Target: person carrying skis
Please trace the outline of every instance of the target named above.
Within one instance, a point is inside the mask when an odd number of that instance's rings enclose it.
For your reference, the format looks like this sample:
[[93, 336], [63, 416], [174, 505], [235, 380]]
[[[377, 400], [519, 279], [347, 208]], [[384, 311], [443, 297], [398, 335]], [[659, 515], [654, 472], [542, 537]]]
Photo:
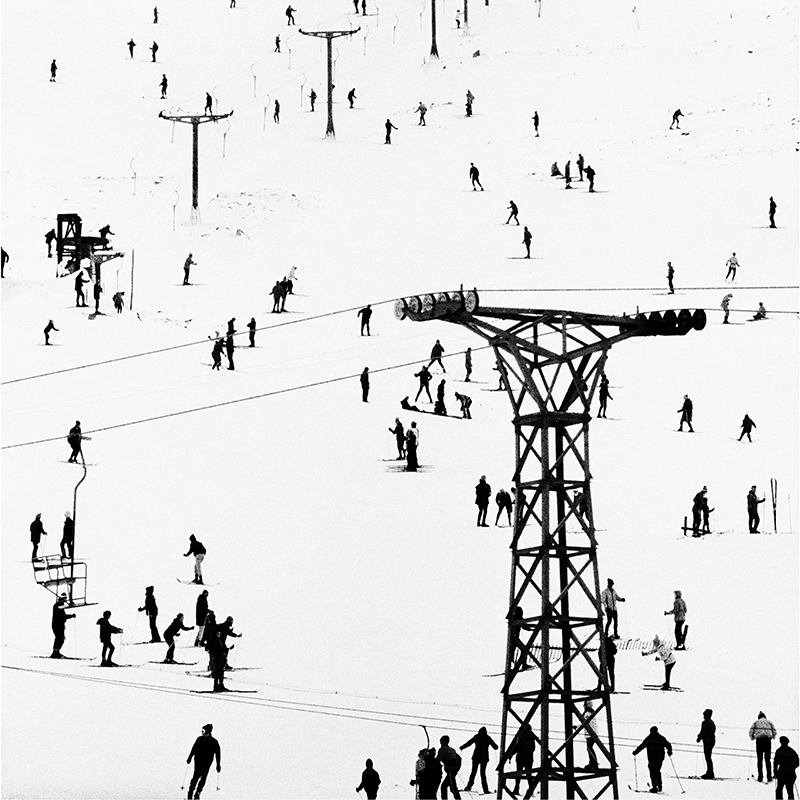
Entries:
[[196, 603], [195, 620], [195, 624], [197, 631], [194, 643], [194, 647], [199, 647], [203, 641], [206, 620], [208, 613], [208, 590], [203, 590], [198, 596]]
[[47, 535], [41, 520], [41, 513], [37, 513], [34, 520], [29, 527], [32, 546], [32, 561], [37, 560], [39, 543], [40, 543], [42, 535]]
[[169, 645], [163, 663], [172, 664], [176, 663], [174, 659], [175, 645], [175, 637], [179, 636], [181, 631], [186, 631], [193, 630], [194, 626], [188, 627], [184, 626], [184, 617], [183, 613], [178, 613], [175, 618], [164, 631], [164, 641]]
[[672, 130], [673, 126], [677, 126], [677, 129], [679, 129], [679, 118], [683, 115], [680, 109], [677, 109], [672, 116], [672, 122], [670, 126], [670, 130]]
[[512, 513], [512, 502], [510, 494], [505, 489], [501, 488], [497, 493], [495, 497], [495, 501], [498, 507], [498, 511], [496, 517], [495, 526], [499, 524], [499, 519], [504, 510], [507, 513], [508, 523], [510, 527], [512, 523], [511, 515]]
[[674, 593], [673, 609], [664, 612], [664, 615], [673, 615], [675, 624], [674, 634], [675, 633], [676, 650], [685, 650], [685, 644], [686, 633], [688, 629], [684, 627], [686, 617], [687, 609], [686, 603], [683, 599], [681, 590], [675, 590]]
[[783, 798], [783, 787], [787, 788], [787, 797], [791, 800], [794, 796], [794, 787], [796, 780], [796, 771], [800, 764], [797, 752], [789, 746], [789, 738], [783, 735], [779, 739], [780, 744], [775, 753], [773, 765], [773, 769], [776, 782], [776, 798]]
[[432, 375], [429, 371], [427, 366], [423, 366], [419, 373], [415, 373], [414, 376], [419, 378], [419, 387], [418, 392], [415, 398], [415, 404], [421, 394], [424, 390], [427, 393], [430, 403], [433, 403], [429, 388], [429, 384], [432, 379]]
[[396, 443], [398, 454], [397, 460], [402, 460], [405, 456], [405, 432], [402, 424], [399, 418], [396, 418], [394, 428], [389, 428], [389, 432], [395, 435]]
[[160, 643], [161, 639], [156, 625], [158, 613], [158, 609], [153, 586], [148, 586], [145, 590], [145, 596], [144, 605], [138, 608], [138, 612], [145, 611], [149, 621], [151, 637], [151, 643]]
[[474, 745], [472, 756], [472, 769], [465, 788], [467, 792], [472, 791], [476, 776], [480, 771], [480, 778], [484, 795], [490, 793], [488, 786], [486, 772], [486, 768], [489, 761], [489, 748], [497, 750], [498, 746], [488, 733], [486, 727], [481, 727], [476, 735], [475, 735], [458, 749], [463, 750]]
[[654, 635], [653, 644], [651, 649], [642, 652], [643, 657], [654, 654], [656, 655], [656, 660], [660, 660], [664, 663], [665, 671], [665, 681], [660, 688], [667, 691], [671, 688], [670, 683], [670, 676], [676, 662], [672, 649], [668, 643], [661, 641], [658, 635]]
[[123, 629], [117, 627], [110, 623], [111, 612], [106, 610], [96, 624], [100, 626], [99, 637], [102, 644], [101, 666], [119, 666], [111, 660], [115, 649], [111, 639], [112, 634], [123, 633]]
[[712, 718], [713, 711], [710, 709], [705, 709], [703, 713], [703, 720], [700, 731], [697, 736], [696, 741], [698, 743], [702, 742], [705, 761], [706, 763], [706, 771], [700, 778], [708, 780], [713, 780], [715, 779], [712, 755], [716, 740], [715, 736], [716, 726]]
[[216, 772], [221, 772], [221, 752], [219, 742], [212, 736], [213, 724], [202, 725], [202, 735], [196, 739], [186, 762], [189, 765], [194, 757], [194, 771], [189, 785], [188, 798], [197, 800], [200, 796], [206, 782], [208, 774], [215, 759], [216, 759]]
[[65, 640], [65, 626], [68, 619], [75, 618], [76, 614], [67, 614], [64, 608], [67, 602], [67, 597], [66, 593], [62, 593], [57, 599], [53, 606], [51, 627], [54, 635], [53, 651], [49, 657], [60, 659], [65, 657], [60, 652]]
[[681, 408], [678, 411], [681, 415], [679, 426], [679, 431], [682, 432], [684, 423], [688, 424], [689, 432], [694, 432], [692, 424], [693, 410], [693, 404], [688, 395], [684, 395], [684, 401]]
[[479, 178], [479, 172], [478, 168], [474, 164], [474, 162], [471, 162], [469, 173], [469, 177], [472, 184], [473, 191], [476, 191], [476, 185], [481, 188], [479, 189], [484, 192], [484, 188], [483, 188]]
[[735, 251], [726, 263], [728, 270], [726, 274], [725, 281], [728, 282], [728, 277], [732, 276], [731, 278], [731, 282], [735, 281], [736, 273], [739, 263]]
[[461, 406], [462, 419], [471, 419], [471, 415], [470, 408], [473, 400], [469, 396], [456, 392], [455, 397]]
[[605, 374], [602, 374], [600, 379], [599, 396], [599, 404], [598, 418], [606, 418], [607, 404], [608, 400], [614, 398], [610, 395], [609, 386], [609, 380]]
[[518, 213], [518, 207], [512, 199], [508, 208], [510, 212], [509, 216], [505, 224], [509, 224], [512, 218], [515, 220], [517, 225], [519, 226]]
[[442, 800], [447, 800], [447, 794], [448, 786], [452, 791], [454, 800], [460, 800], [460, 794], [457, 786], [456, 777], [461, 767], [462, 762], [461, 757], [455, 749], [450, 746], [450, 737], [444, 734], [440, 739], [440, 747], [436, 758], [441, 762], [444, 772], [444, 778], [441, 785], [441, 789], [440, 793]]
[[766, 716], [763, 711], [759, 711], [757, 719], [749, 728], [749, 738], [756, 743], [757, 769], [758, 773], [757, 780], [762, 783], [764, 773], [762, 766], [766, 766], [767, 783], [772, 782], [771, 743], [778, 735], [774, 725]]
[[360, 792], [363, 789], [368, 800], [376, 800], [381, 781], [378, 773], [373, 767], [373, 761], [368, 758], [365, 763], [365, 768], [362, 773], [361, 782], [356, 788], [356, 792]]
[[486, 476], [482, 475], [478, 483], [475, 488], [475, 503], [478, 507], [477, 524], [478, 527], [489, 527], [486, 523], [486, 516], [488, 509], [489, 502], [492, 492], [491, 487], [486, 481]]
[[747, 498], [748, 523], [749, 533], [759, 533], [758, 528], [760, 522], [760, 518], [758, 512], [758, 504], [765, 502], [766, 498], [759, 499], [757, 496], [756, 487], [754, 484], [748, 493]]
[[203, 584], [201, 565], [206, 554], [206, 549], [201, 542], [199, 542], [193, 534], [189, 536], [190, 543], [188, 552], [183, 557], [194, 555], [195, 559], [194, 572], [194, 578], [193, 582], [197, 584]]
[[607, 618], [605, 629], [605, 635], [609, 636], [609, 630], [613, 622], [614, 632], [612, 638], [619, 639], [618, 630], [618, 621], [617, 602], [625, 602], [625, 598], [618, 595], [614, 587], [614, 580], [609, 578], [607, 581], [607, 588], [602, 591], [600, 596], [601, 610], [605, 610]]
[[356, 313], [360, 318], [360, 335], [364, 336], [366, 330], [366, 335], [370, 337], [370, 320], [373, 312], [369, 303], [368, 305]]
[[505, 760], [510, 761], [512, 757], [516, 755], [516, 776], [513, 794], [519, 797], [520, 782], [524, 772], [529, 787], [524, 796], [525, 800], [533, 795], [534, 787], [532, 771], [533, 767], [533, 757], [535, 749], [536, 739], [530, 724], [526, 722], [521, 725], [505, 754]]
[[651, 792], [656, 793], [662, 791], [662, 783], [661, 768], [664, 760], [665, 752], [671, 759], [672, 753], [672, 746], [666, 738], [658, 732], [658, 726], [652, 726], [648, 735], [643, 741], [633, 752], [634, 757], [643, 750], [647, 750], [647, 756], [651, 787]]
[[526, 251], [525, 259], [530, 259], [530, 249], [532, 241], [532, 235], [527, 226], [528, 225], [524, 226], [523, 239], [523, 243], [525, 247]]

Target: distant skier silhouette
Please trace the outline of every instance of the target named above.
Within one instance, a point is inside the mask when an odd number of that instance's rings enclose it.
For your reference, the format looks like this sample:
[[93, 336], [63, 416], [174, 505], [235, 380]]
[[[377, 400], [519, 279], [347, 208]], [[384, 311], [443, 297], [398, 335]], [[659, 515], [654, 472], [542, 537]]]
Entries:
[[132, 38], [127, 44], [128, 48], [129, 48], [130, 56], [131, 60], [134, 56], [134, 49], [136, 45]]
[[481, 192], [485, 190], [483, 188], [479, 178], [479, 171], [472, 161], [471, 163], [469, 173], [469, 177], [472, 184], [473, 191], [477, 191], [476, 186], [480, 188]]
[[672, 122], [670, 126], [671, 131], [675, 125], [678, 130], [679, 128], [679, 118], [683, 115], [680, 109], [677, 109], [673, 114], [672, 118]]
[[518, 218], [518, 209], [516, 205], [512, 199], [508, 208], [510, 212], [509, 216], [505, 224], [509, 224], [512, 219], [514, 219], [517, 225], [520, 225]]

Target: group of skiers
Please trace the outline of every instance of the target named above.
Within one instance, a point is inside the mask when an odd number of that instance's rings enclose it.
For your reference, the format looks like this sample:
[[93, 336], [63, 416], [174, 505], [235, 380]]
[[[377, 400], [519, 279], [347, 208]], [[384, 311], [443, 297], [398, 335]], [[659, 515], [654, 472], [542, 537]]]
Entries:
[[[693, 537], [700, 537], [705, 534], [711, 533], [710, 524], [710, 515], [715, 509], [709, 507], [707, 495], [709, 490], [706, 485], [694, 496], [692, 506], [692, 522], [691, 529]], [[758, 498], [757, 485], [752, 485], [746, 497], [746, 506], [748, 518], [748, 531], [752, 534], [759, 534], [760, 517], [758, 510], [758, 506], [766, 501], [766, 497]], [[688, 532], [688, 528], [684, 533]]]
[[[589, 184], [589, 192], [594, 193], [594, 181], [596, 173], [591, 165], [585, 165], [585, 160], [582, 154], [579, 153], [576, 163], [579, 173], [579, 182], [583, 182], [585, 174]], [[551, 166], [551, 177], [562, 178], [565, 180], [565, 189], [571, 189], [572, 179], [571, 160], [568, 160], [565, 165], [563, 175], [556, 161]]]

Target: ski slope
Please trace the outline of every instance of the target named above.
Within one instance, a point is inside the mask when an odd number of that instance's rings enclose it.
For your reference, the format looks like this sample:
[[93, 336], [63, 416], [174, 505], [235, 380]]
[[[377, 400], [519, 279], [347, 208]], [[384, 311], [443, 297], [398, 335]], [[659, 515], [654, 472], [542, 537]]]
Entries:
[[[698, 775], [704, 767], [695, 739], [705, 707], [715, 711], [718, 782], [683, 780], [687, 798], [771, 798], [774, 788], [747, 779], [756, 769], [747, 731], [760, 709], [798, 745], [798, 347], [797, 8], [782, 1], [637, 2], [636, 7], [499, 0], [469, 5], [470, 34], [455, 29], [453, 0], [437, 4], [439, 61], [430, 59], [430, 3], [381, 0], [366, 18], [347, 13], [353, 4], [307, 0], [289, 28], [282, 10], [244, 0], [168, 0], [154, 25], [148, 3], [32, 6], [11, 0], [2, 7], [2, 245], [11, 257], [2, 284], [2, 795], [11, 798], [164, 798], [180, 796], [186, 757], [202, 725], [211, 721], [223, 751], [218, 794], [213, 772], [204, 794], [228, 798], [352, 797], [367, 757], [382, 776], [380, 798], [409, 797], [417, 750], [446, 733], [460, 746], [484, 724], [499, 742], [502, 677], [506, 637], [510, 528], [475, 526], [474, 485], [485, 474], [494, 491], [510, 487], [514, 450], [510, 409], [483, 343], [453, 324], [395, 321], [392, 302], [405, 295], [475, 287], [486, 304], [613, 313], [688, 308], [708, 308], [708, 327], [679, 338], [633, 339], [611, 349], [609, 418], [591, 424], [592, 490], [602, 584], [612, 576], [621, 595], [620, 634], [633, 639], [672, 634], [672, 590], [682, 589], [691, 631], [671, 678], [682, 694], [641, 691], [662, 678], [661, 666], [631, 650], [619, 652], [613, 710], [621, 797], [633, 796], [633, 749], [655, 723], [673, 744], [678, 775]], [[230, 686], [257, 694], [201, 695], [211, 681], [162, 664], [166, 645], [132, 645], [149, 637], [142, 606], [145, 586], [154, 584], [162, 630], [180, 611], [193, 621], [196, 596], [186, 552], [191, 532], [205, 544], [210, 607], [244, 634], [232, 652]], [[84, 446], [89, 475], [79, 490], [75, 554], [88, 563], [90, 605], [68, 623], [64, 654], [96, 661], [49, 661], [52, 596], [32, 581], [28, 525], [41, 512], [52, 554], [81, 469], [68, 464], [65, 436], [77, 418], [92, 437]], [[122, 258], [106, 263], [101, 316], [74, 307], [73, 277], [59, 277], [42, 240], [60, 213], [79, 213], [89, 234], [109, 223]], [[446, 352], [448, 411], [456, 413], [453, 390], [472, 395], [472, 422], [401, 413], [399, 406], [438, 337]], [[200, 126], [200, 224], [191, 225], [191, 127], [160, 120], [157, 113], [201, 113], [207, 91], [230, 120]], [[233, 316], [240, 333], [253, 315], [259, 326], [255, 350], [237, 336], [236, 371], [211, 372], [210, 339]], [[359, 29], [334, 43], [336, 139], [325, 139], [325, 48], [299, 31]], [[421, 429], [419, 474], [391, 472], [397, 416]], [[687, 539], [680, 530], [695, 493], [707, 484], [715, 536]], [[114, 657], [125, 669], [100, 670], [96, 621], [106, 608], [124, 632]], [[283, 315], [271, 314], [270, 288], [295, 265], [298, 278]], [[745, 494], [758, 486], [764, 535], [748, 535]], [[512, 199], [533, 235], [532, 259], [523, 261], [522, 227], [504, 225]], [[695, 402], [694, 435], [675, 432], [684, 393]], [[578, 152], [596, 169], [595, 194], [576, 181]], [[573, 192], [550, 176], [550, 164], [572, 161]], [[203, 661], [188, 632], [178, 640], [177, 660]], [[372, 337], [359, 337], [357, 310], [370, 302]], [[741, 265], [733, 288], [724, 283], [725, 262], [734, 250]], [[752, 444], [736, 441], [745, 412], [757, 422]], [[369, 404], [361, 403], [358, 376], [366, 365], [373, 374]], [[474, 384], [460, 383], [467, 346], [474, 347]], [[777, 536], [773, 532], [769, 479], [778, 480]], [[479, 166], [484, 193], [470, 190], [469, 163]], [[769, 196], [778, 203], [777, 231], [766, 227]], [[718, 308], [728, 290], [734, 294], [729, 327]], [[666, 295], [666, 261], [675, 266], [675, 296]], [[185, 288], [182, 266], [189, 251], [197, 263]], [[382, 144], [387, 117], [398, 127], [391, 146]], [[116, 315], [110, 296], [125, 290], [125, 311]], [[42, 330], [50, 318], [59, 330], [44, 348]], [[674, 109], [682, 110], [681, 132], [667, 130]], [[467, 89], [475, 95], [474, 117], [463, 116]], [[413, 111], [422, 100], [429, 107], [424, 128]], [[664, 794], [681, 793], [668, 767]], [[770, 319], [747, 322], [762, 301]], [[159, 100], [162, 73], [169, 77], [168, 100]], [[274, 99], [281, 100], [281, 124], [271, 122]]]

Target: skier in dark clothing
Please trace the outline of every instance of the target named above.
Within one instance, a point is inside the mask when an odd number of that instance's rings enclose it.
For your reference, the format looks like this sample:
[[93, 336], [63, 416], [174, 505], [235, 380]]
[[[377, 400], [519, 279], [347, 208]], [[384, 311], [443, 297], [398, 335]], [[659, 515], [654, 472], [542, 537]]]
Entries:
[[78, 270], [74, 284], [76, 295], [76, 307], [85, 307], [87, 306], [85, 294], [83, 290], [83, 285], [87, 281], [82, 270]]
[[497, 745], [488, 733], [486, 727], [481, 727], [476, 735], [475, 735], [458, 749], [463, 750], [470, 746], [474, 746], [472, 757], [472, 768], [469, 778], [465, 787], [465, 791], [471, 791], [475, 781], [478, 771], [480, 771], [480, 777], [484, 795], [490, 792], [488, 785], [486, 773], [486, 769], [489, 759], [489, 748], [498, 749]]
[[314, 108], [317, 97], [317, 96], [316, 92], [312, 89], [309, 96], [311, 108], [311, 111], [314, 112], [315, 108]]
[[193, 261], [192, 254], [193, 253], [189, 253], [184, 263], [184, 276], [183, 285], [189, 285], [189, 281], [190, 271], [191, 266], [197, 263]]
[[75, 425], [70, 429], [67, 441], [72, 449], [72, 452], [68, 460], [69, 463], [76, 463], [78, 455], [82, 455], [81, 442], [84, 437], [82, 436], [80, 421], [76, 421]]
[[741, 441], [745, 434], [749, 440], [752, 444], [752, 440], [750, 434], [752, 429], [756, 427], [756, 425], [752, 419], [745, 413], [741, 426], [742, 430], [738, 441]]
[[123, 629], [117, 627], [110, 623], [111, 612], [107, 610], [103, 612], [103, 616], [96, 623], [100, 628], [99, 635], [102, 645], [101, 666], [118, 666], [111, 660], [115, 649], [111, 639], [111, 634], [123, 633]]
[[52, 620], [51, 625], [54, 636], [53, 650], [50, 657], [53, 658], [64, 658], [60, 651], [65, 641], [65, 626], [68, 619], [75, 618], [76, 614], [67, 614], [64, 608], [67, 602], [67, 595], [63, 592], [53, 605]]
[[533, 764], [533, 758], [536, 742], [535, 736], [529, 723], [523, 723], [511, 743], [505, 754], [505, 760], [509, 761], [516, 754], [516, 767], [517, 775], [513, 795], [519, 796], [520, 782], [524, 772], [527, 779], [529, 787], [524, 796], [525, 800], [533, 795], [534, 788], [532, 772]]
[[600, 379], [599, 396], [599, 400], [600, 404], [598, 414], [598, 418], [606, 418], [607, 403], [609, 399], [613, 399], [609, 391], [609, 381], [605, 374], [603, 374]]
[[526, 249], [526, 254], [525, 258], [530, 260], [530, 249], [532, 241], [532, 235], [529, 230], [525, 225], [523, 235], [523, 243]]
[[422, 366], [420, 373], [415, 373], [415, 377], [419, 377], [419, 389], [415, 399], [415, 403], [419, 398], [420, 394], [424, 391], [428, 394], [429, 402], [433, 403], [429, 388], [429, 384], [432, 378], [431, 374], [426, 366]]
[[496, 495], [495, 499], [498, 509], [495, 524], [497, 527], [501, 515], [504, 510], [507, 514], [508, 520], [508, 525], [512, 524], [511, 516], [512, 512], [512, 502], [510, 494], [505, 490], [501, 488]]
[[434, 413], [440, 415], [447, 415], [444, 397], [445, 397], [445, 386], [446, 382], [443, 378], [437, 388], [437, 399], [434, 408]]
[[776, 750], [773, 763], [774, 775], [776, 782], [776, 797], [780, 800], [783, 796], [783, 788], [786, 787], [789, 800], [794, 799], [794, 787], [796, 780], [796, 771], [800, 764], [797, 752], [789, 746], [789, 738], [782, 735], [779, 739], [780, 745]]
[[153, 586], [148, 586], [145, 590], [145, 596], [144, 605], [138, 608], [138, 612], [145, 611], [149, 621], [151, 637], [151, 643], [161, 643], [161, 638], [157, 628], [157, 624], [158, 609]]
[[204, 114], [211, 115], [212, 113], [212, 96], [208, 93], [206, 93], [204, 110]]
[[470, 378], [472, 371], [472, 352], [471, 347], [468, 347], [465, 354], [465, 369], [466, 373], [465, 382], [470, 382]]
[[247, 326], [249, 330], [249, 347], [255, 347], [255, 335], [257, 326], [254, 317], [251, 317], [251, 319]]
[[362, 773], [361, 783], [356, 788], [356, 792], [359, 792], [363, 789], [368, 800], [376, 800], [380, 783], [381, 783], [380, 776], [373, 767], [373, 763], [371, 759], [366, 759], [365, 766], [366, 767]]
[[153, 12], [153, 24], [157, 24], [158, 22], [158, 11], [157, 7], [154, 7]]
[[221, 366], [221, 361], [224, 344], [222, 338], [216, 338], [212, 351], [213, 364], [212, 365], [212, 370], [219, 370]]
[[605, 647], [605, 653], [606, 665], [608, 674], [610, 690], [612, 693], [615, 692], [615, 659], [617, 651], [617, 647], [612, 636], [606, 636], [604, 641]]
[[772, 196], [771, 198], [770, 196], [769, 209], [770, 228], [775, 228], [775, 215], [777, 208], [777, 206]]
[[62, 559], [73, 561], [74, 555], [74, 522], [69, 512], [65, 512], [65, 520], [63, 526], [62, 538], [60, 542], [60, 549]]
[[206, 782], [207, 776], [216, 757], [216, 772], [221, 772], [221, 752], [219, 742], [212, 736], [213, 724], [207, 724], [202, 727], [202, 735], [196, 739], [187, 759], [187, 764], [190, 764], [193, 757], [195, 763], [187, 797], [191, 800], [199, 798]]
[[167, 94], [168, 81], [166, 75], [162, 73], [162, 81], [160, 82], [161, 94], [161, 99], [166, 99]]
[[283, 294], [283, 288], [280, 281], [277, 280], [270, 293], [273, 295], [273, 308], [271, 313], [280, 313], [282, 300], [285, 302]]
[[583, 155], [579, 153], [579, 155], [576, 161], [577, 166], [579, 171], [579, 181], [583, 182], [584, 166], [585, 163]]
[[482, 527], [489, 527], [486, 523], [486, 516], [488, 509], [489, 502], [492, 492], [491, 487], [487, 482], [484, 474], [480, 479], [475, 488], [476, 498], [475, 503], [478, 507], [477, 526]]
[[96, 280], [93, 286], [93, 295], [95, 303], [95, 314], [100, 313], [99, 310], [100, 297], [103, 291], [102, 285], [99, 280]]
[[423, 748], [419, 753], [415, 768], [415, 779], [411, 781], [411, 785], [416, 785], [418, 800], [436, 800], [438, 788], [442, 778], [442, 767], [436, 756], [436, 750]]
[[595, 171], [589, 164], [585, 169], [585, 173], [587, 178], [589, 182], [589, 192], [594, 193], [594, 185]]
[[396, 418], [394, 428], [389, 428], [389, 432], [395, 435], [396, 443], [398, 454], [397, 460], [402, 460], [405, 456], [405, 433], [404, 428], [399, 418]]
[[675, 622], [675, 630], [674, 628], [676, 646], [675, 650], [686, 650], [685, 645], [686, 631], [685, 622], [687, 610], [687, 606], [682, 596], [682, 590], [674, 590], [674, 594], [673, 609], [664, 612], [664, 615], [673, 615]]
[[293, 8], [292, 9], [291, 5], [286, 8], [285, 14], [287, 18], [287, 25], [296, 25], [295, 20], [293, 14], [293, 12], [297, 10]]
[[205, 625], [208, 612], [208, 590], [203, 590], [198, 596], [196, 603], [195, 624], [197, 631], [194, 644], [195, 647], [201, 646], [204, 636]]
[[123, 297], [124, 293], [122, 292], [116, 292], [112, 297], [112, 301], [115, 308], [118, 314], [122, 313], [124, 305]]
[[765, 502], [766, 498], [759, 499], [757, 496], [756, 487], [754, 484], [751, 488], [747, 496], [748, 526], [750, 533], [758, 533], [758, 527], [760, 523], [760, 518], [758, 512], [758, 504]]
[[278, 124], [280, 120], [280, 104], [278, 98], [274, 102], [274, 106], [273, 121]]
[[36, 560], [38, 556], [38, 548], [42, 535], [47, 535], [41, 520], [41, 513], [37, 513], [34, 520], [29, 527], [32, 546], [32, 561]]
[[134, 56], [134, 48], [136, 45], [132, 38], [127, 44], [128, 48], [129, 48], [130, 56], [131, 60]]
[[410, 427], [406, 432], [406, 437], [405, 444], [407, 464], [406, 471], [417, 471], [419, 465], [417, 453], [419, 440], [419, 432], [414, 422], [412, 422]]
[[535, 111], [532, 119], [533, 119], [534, 126], [535, 132], [535, 136], [538, 137], [539, 135], [538, 129], [539, 127], [539, 118], [538, 111]]
[[456, 776], [460, 769], [462, 760], [459, 754], [449, 744], [450, 740], [449, 736], [445, 735], [440, 738], [440, 748], [437, 754], [437, 758], [442, 765], [444, 772], [444, 778], [442, 782], [440, 792], [442, 800], [446, 800], [448, 793], [448, 786], [452, 791], [454, 800], [459, 800], [460, 794], [457, 785]]
[[692, 512], [692, 524], [693, 536], [697, 537], [701, 536], [700, 530], [701, 524], [701, 519], [704, 515], [704, 509], [708, 508], [707, 493], [707, 487], [704, 486], [702, 490], [695, 495], [693, 499]]
[[667, 756], [672, 756], [672, 747], [669, 741], [658, 732], [657, 726], [652, 726], [648, 735], [643, 741], [633, 752], [634, 757], [641, 751], [646, 749], [651, 783], [651, 791], [656, 792], [662, 791], [662, 784], [661, 769], [666, 751]]
[[683, 432], [683, 426], [685, 422], [688, 426], [690, 432], [694, 432], [692, 424], [693, 410], [693, 404], [688, 395], [684, 395], [684, 401], [681, 408], [678, 411], [681, 415], [679, 427], [679, 431]]
[[[152, 63], [156, 63], [156, 54], [159, 48], [156, 42], [154, 40], [153, 43], [151, 47], [150, 46], [152, 57]], [[157, 16], [156, 19], [157, 21]]]
[[[349, 107], [352, 109], [354, 106], [354, 100], [357, 99], [354, 88], [351, 88], [350, 93], [349, 91], [347, 95], [347, 99], [349, 102]], [[387, 118], [387, 122], [389, 122], [388, 120]], [[388, 134], [388, 128], [387, 131]]]
[[674, 294], [673, 277], [674, 279], [674, 269], [670, 262], [668, 262], [667, 278], [669, 290], [669, 294]]
[[234, 350], [235, 348], [233, 335], [230, 334], [226, 336], [225, 345], [226, 355], [229, 363], [228, 370], [235, 370], [234, 361]]
[[473, 108], [474, 96], [469, 89], [466, 94], [466, 116], [471, 118]]
[[222, 692], [227, 691], [224, 685], [224, 673], [227, 662], [226, 658], [227, 652], [212, 613], [208, 612], [211, 619], [207, 620], [205, 638], [205, 647], [209, 655], [211, 672], [214, 684], [213, 689], [214, 692]]
[[274, 52], [279, 53], [281, 53], [280, 42], [280, 35], [276, 35], [275, 42], [275, 48]]
[[565, 189], [571, 189], [571, 169], [570, 164], [572, 163], [568, 160], [565, 165], [564, 171], [565, 185]]
[[398, 130], [391, 122], [387, 117], [385, 124], [385, 133], [386, 131], [385, 140], [385, 144], [391, 144], [391, 130]]
[[361, 386], [362, 392], [362, 402], [368, 402], [368, 398], [370, 386], [369, 381], [369, 372], [368, 367], [365, 367], [361, 374], [360, 379]]
[[512, 218], [515, 220], [517, 225], [519, 225], [518, 214], [518, 208], [512, 199], [508, 208], [510, 212], [509, 216], [505, 224], [509, 224]]
[[473, 191], [476, 191], [476, 184], [482, 192], [485, 189], [483, 188], [479, 178], [479, 171], [472, 161], [469, 172], [469, 177], [472, 184]]
[[50, 331], [56, 331], [60, 330], [56, 328], [52, 320], [49, 320], [48, 325], [44, 329], [45, 345], [50, 345], [49, 337]]
[[670, 126], [671, 131], [675, 125], [680, 130], [679, 122], [679, 118], [683, 115], [680, 109], [677, 109], [673, 114], [672, 118], [672, 122]]
[[109, 225], [106, 225], [99, 229], [100, 238], [104, 240], [105, 244], [108, 244], [108, 236], [115, 235], [111, 230]]
[[360, 317], [360, 335], [364, 336], [366, 330], [366, 335], [370, 337], [370, 319], [373, 313], [370, 305], [368, 305], [359, 311], [357, 315]]
[[711, 780], [715, 779], [712, 757], [712, 753], [716, 740], [715, 736], [716, 726], [711, 717], [713, 712], [710, 708], [703, 711], [703, 720], [700, 731], [697, 736], [696, 741], [703, 744], [703, 749], [706, 766], [706, 771], [701, 777], [702, 779]]
[[52, 229], [46, 233], [44, 237], [47, 245], [48, 251], [48, 258], [52, 258], [52, 254], [51, 250], [53, 241], [57, 239], [56, 231]]
[[0, 248], [0, 278], [4, 278], [4, 270], [6, 265], [9, 260], [9, 256], [7, 252], [2, 248]]
[[435, 362], [438, 363], [442, 370], [442, 372], [446, 372], [446, 370], [441, 359], [441, 358], [445, 351], [438, 338], [431, 350], [430, 363], [427, 365], [429, 369]]
[[188, 631], [194, 629], [194, 626], [188, 627], [184, 626], [184, 615], [180, 612], [164, 632], [164, 640], [168, 645], [166, 655], [163, 663], [171, 664], [176, 663], [174, 659], [175, 645], [175, 637], [180, 635], [180, 631]]
[[50, 66], [50, 82], [55, 82], [56, 80], [57, 64], [54, 58]]
[[471, 415], [470, 408], [472, 404], [472, 400], [469, 396], [456, 392], [455, 395], [456, 400], [460, 403], [462, 416], [463, 419], [471, 419]]
[[194, 555], [195, 559], [194, 572], [194, 578], [193, 582], [199, 584], [203, 583], [201, 566], [206, 554], [206, 549], [201, 542], [196, 539], [194, 535], [189, 535], [190, 543], [188, 552], [184, 556]]

